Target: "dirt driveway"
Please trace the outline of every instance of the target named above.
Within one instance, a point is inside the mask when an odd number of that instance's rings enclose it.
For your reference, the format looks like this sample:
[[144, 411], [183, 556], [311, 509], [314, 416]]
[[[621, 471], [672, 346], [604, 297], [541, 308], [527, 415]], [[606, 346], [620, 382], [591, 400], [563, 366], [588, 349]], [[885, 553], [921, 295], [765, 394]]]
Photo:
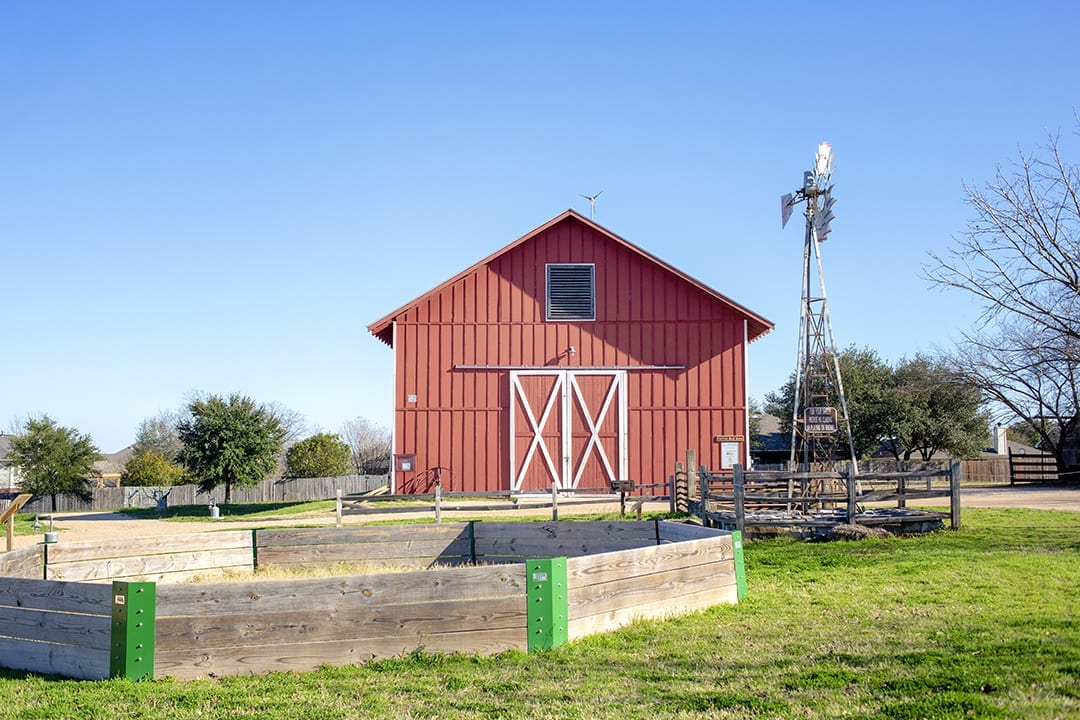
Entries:
[[[332, 512], [271, 521], [235, 521], [177, 522], [148, 519], [133, 519], [120, 513], [73, 513], [57, 514], [55, 520], [61, 541], [102, 540], [174, 535], [213, 531], [291, 525], [333, 525], [337, 520]], [[1001, 508], [1010, 507], [1062, 510], [1080, 512], [1080, 486], [1055, 486], [1019, 487], [1003, 486], [991, 488], [964, 488], [961, 492], [961, 507]], [[469, 503], [454, 504], [462, 509], [444, 509], [442, 516], [446, 522], [478, 517], [510, 517], [551, 518], [551, 509], [542, 507], [495, 510], [469, 509]], [[422, 507], [414, 511], [374, 512], [346, 512], [343, 519], [344, 524], [361, 524], [377, 520], [410, 519], [434, 516], [431, 509]], [[618, 501], [609, 503], [569, 506], [560, 505], [560, 518], [569, 518], [576, 514], [603, 512], [618, 512]], [[15, 547], [25, 547], [41, 541], [40, 535], [15, 536]], [[645, 511], [664, 511], [668, 509], [668, 501], [655, 501], [645, 505]]]

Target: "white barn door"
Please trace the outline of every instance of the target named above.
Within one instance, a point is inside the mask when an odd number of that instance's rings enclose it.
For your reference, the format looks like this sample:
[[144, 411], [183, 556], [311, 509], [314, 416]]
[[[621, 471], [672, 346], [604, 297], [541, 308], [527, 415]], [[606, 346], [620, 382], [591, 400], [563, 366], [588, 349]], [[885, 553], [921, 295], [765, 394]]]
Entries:
[[553, 482], [561, 490], [606, 487], [616, 480], [626, 479], [627, 455], [627, 403], [626, 372], [622, 370], [598, 370], [537, 369], [510, 371], [510, 462], [512, 491], [549, 490]]

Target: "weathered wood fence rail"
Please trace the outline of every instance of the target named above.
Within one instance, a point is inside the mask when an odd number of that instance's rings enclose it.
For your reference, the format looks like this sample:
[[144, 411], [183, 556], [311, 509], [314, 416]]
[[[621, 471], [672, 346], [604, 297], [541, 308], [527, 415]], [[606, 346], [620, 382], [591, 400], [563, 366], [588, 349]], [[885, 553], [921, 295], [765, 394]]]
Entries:
[[[337, 477], [315, 478], [277, 479], [264, 480], [253, 488], [233, 488], [232, 501], [238, 503], [271, 502], [296, 502], [333, 499], [339, 489], [346, 494], [356, 494], [368, 492], [388, 484], [388, 476], [349, 475]], [[196, 485], [154, 487], [115, 487], [93, 488], [93, 499], [87, 502], [72, 496], [58, 496], [56, 512], [82, 512], [107, 511], [127, 507], [155, 507], [161, 497], [168, 493], [167, 501], [169, 505], [185, 505], [208, 504], [212, 498], [217, 505], [224, 502], [224, 488], [218, 488], [210, 493], [201, 492]], [[21, 513], [53, 513], [51, 496], [36, 496], [23, 507]], [[6, 496], [15, 497], [10, 492]]]
[[1056, 458], [1051, 454], [1046, 453], [1024, 454], [1014, 454], [1010, 448], [1008, 455], [1009, 481], [1012, 484], [1027, 482], [1056, 482], [1060, 479]]
[[[737, 600], [745, 592], [740, 534], [665, 521], [632, 522], [512, 523], [479, 522], [417, 526], [239, 531], [136, 540], [125, 543], [68, 543], [26, 548], [0, 556], [0, 572], [6, 575], [0, 591], [0, 665], [8, 668], [82, 678], [172, 676], [180, 679], [276, 670], [309, 670], [325, 664], [348, 664], [416, 651], [493, 653], [504, 650], [549, 648], [573, 638], [613, 629], [638, 618], [663, 617]], [[267, 565], [336, 566], [340, 563], [433, 568], [418, 572], [379, 572], [307, 579], [179, 583], [192, 574], [211, 574], [227, 567], [245, 573]], [[141, 619], [150, 630], [139, 636], [130, 621], [136, 602], [151, 602]]]
[[[908, 501], [948, 498], [950, 524], [954, 529], [960, 527], [960, 500], [961, 464], [955, 461], [948, 469], [901, 473], [869, 473], [851, 476], [846, 472], [819, 472], [795, 473], [780, 471], [745, 471], [741, 465], [735, 465], [731, 476], [715, 476], [702, 466], [694, 476], [697, 480], [697, 492], [689, 491], [688, 510], [708, 526], [743, 531], [770, 527], [803, 528], [810, 534], [841, 524], [890, 525], [900, 520], [896, 514], [867, 512], [867, 506], [894, 504], [900, 510], [906, 509]], [[909, 519], [917, 521], [923, 516], [942, 517], [935, 513], [912, 513]]]

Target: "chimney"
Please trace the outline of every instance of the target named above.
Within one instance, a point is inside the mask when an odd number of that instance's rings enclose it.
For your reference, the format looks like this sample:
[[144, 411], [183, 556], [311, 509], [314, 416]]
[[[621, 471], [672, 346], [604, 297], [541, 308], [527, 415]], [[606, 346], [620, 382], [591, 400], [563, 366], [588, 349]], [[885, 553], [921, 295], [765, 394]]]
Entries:
[[997, 424], [994, 430], [994, 448], [996, 453], [1000, 455], [1008, 455], [1007, 429], [1000, 424]]

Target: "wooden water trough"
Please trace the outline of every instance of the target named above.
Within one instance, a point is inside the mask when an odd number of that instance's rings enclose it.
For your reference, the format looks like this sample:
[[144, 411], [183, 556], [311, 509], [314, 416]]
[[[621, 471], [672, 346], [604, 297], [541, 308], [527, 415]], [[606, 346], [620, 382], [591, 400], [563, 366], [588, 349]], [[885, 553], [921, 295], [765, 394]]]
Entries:
[[[180, 679], [345, 665], [415, 652], [488, 654], [513, 649], [536, 651], [587, 635], [614, 629], [637, 619], [667, 617], [736, 601], [745, 594], [740, 533], [666, 521], [520, 523], [474, 522], [453, 524], [240, 531], [139, 539], [121, 543], [79, 542], [40, 545], [0, 555], [0, 667], [86, 679], [171, 676]], [[400, 570], [304, 579], [181, 583], [225, 568], [253, 573], [265, 566], [335, 567], [342, 562]]]

